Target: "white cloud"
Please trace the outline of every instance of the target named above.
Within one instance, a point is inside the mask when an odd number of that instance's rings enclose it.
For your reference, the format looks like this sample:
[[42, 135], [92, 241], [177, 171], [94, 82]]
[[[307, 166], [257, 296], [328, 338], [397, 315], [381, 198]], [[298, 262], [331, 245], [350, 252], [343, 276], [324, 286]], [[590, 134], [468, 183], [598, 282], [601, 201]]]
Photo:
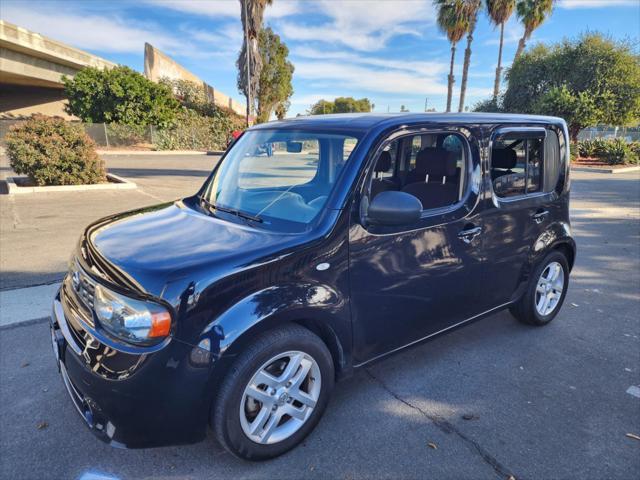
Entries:
[[[166, 8], [185, 13], [192, 14], [204, 15], [215, 18], [220, 17], [229, 17], [240, 18], [240, 4], [239, 0], [146, 0], [146, 3], [152, 4], [159, 7]], [[276, 18], [280, 18], [300, 13], [303, 9], [299, 0], [278, 0], [266, 8], [265, 13], [265, 19]]]
[[331, 0], [318, 0], [317, 2], [304, 4], [311, 9], [315, 9], [322, 15], [329, 17], [329, 21], [318, 25], [312, 25], [283, 21], [279, 23], [279, 29], [285, 37], [294, 40], [326, 42], [336, 44], [342, 44], [357, 50], [370, 51], [382, 48], [392, 37], [404, 34], [421, 35], [423, 30], [433, 25], [435, 16], [431, 0], [354, 0], [346, 2]]
[[30, 8], [24, 4], [17, 4], [7, 3], [2, 9], [3, 19], [36, 32], [80, 48], [104, 52], [131, 53], [143, 54], [144, 48], [144, 43], [149, 42], [161, 49], [171, 51], [182, 48], [183, 42], [173, 34], [163, 32], [154, 25], [146, 24], [140, 24], [130, 21], [126, 21], [117, 16], [110, 17], [103, 15], [99, 16], [65, 12], [63, 8], [54, 10], [40, 8], [36, 9]]
[[446, 73], [449, 67], [448, 61], [439, 62], [433, 61], [424, 61], [396, 60], [377, 57], [342, 51], [329, 51], [305, 47], [293, 49], [292, 54], [293, 57], [301, 57], [309, 59], [326, 60], [337, 60], [364, 65], [379, 67], [383, 69], [400, 70], [425, 75], [438, 75]]
[[296, 62], [296, 76], [301, 79], [327, 82], [333, 86], [343, 89], [372, 92], [380, 92], [400, 94], [406, 94], [410, 92], [417, 95], [426, 94], [441, 94], [446, 93], [446, 86], [442, 82], [442, 76], [429, 76], [398, 70], [374, 68], [370, 68], [337, 61], [326, 60], [321, 62], [303, 61]]
[[558, 3], [558, 7], [568, 9], [590, 8], [613, 7], [637, 7], [640, 5], [638, 0], [560, 0]]

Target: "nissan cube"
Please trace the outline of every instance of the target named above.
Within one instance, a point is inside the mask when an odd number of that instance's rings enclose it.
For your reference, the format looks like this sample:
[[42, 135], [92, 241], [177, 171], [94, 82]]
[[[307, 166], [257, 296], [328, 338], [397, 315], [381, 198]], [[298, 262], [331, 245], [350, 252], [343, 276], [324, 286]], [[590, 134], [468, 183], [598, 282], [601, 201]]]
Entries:
[[254, 126], [236, 139], [196, 194], [187, 198], [107, 217], [89, 226], [82, 235], [53, 306], [51, 334], [57, 365], [74, 407], [97, 437], [115, 446], [133, 448], [202, 441], [209, 429], [228, 451], [247, 460], [274, 458], [300, 443], [315, 427], [328, 403], [335, 381], [374, 361], [504, 309], [526, 325], [545, 326], [560, 313], [577, 251], [569, 223], [569, 155], [567, 125], [559, 118], [503, 114], [352, 114], [303, 117]]

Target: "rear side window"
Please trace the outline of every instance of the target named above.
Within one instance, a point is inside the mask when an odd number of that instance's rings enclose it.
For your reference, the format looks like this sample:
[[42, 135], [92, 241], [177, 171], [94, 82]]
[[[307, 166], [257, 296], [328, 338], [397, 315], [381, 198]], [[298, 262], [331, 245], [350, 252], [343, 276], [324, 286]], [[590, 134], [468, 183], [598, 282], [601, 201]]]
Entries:
[[504, 198], [515, 197], [542, 191], [545, 167], [544, 163], [545, 153], [545, 144], [542, 138], [531, 138], [513, 139], [507, 140], [496, 140], [493, 146], [491, 160], [491, 175], [494, 191], [497, 196]]
[[553, 130], [548, 130], [544, 146], [544, 157], [545, 163], [544, 168], [544, 192], [550, 192], [556, 188], [559, 178], [562, 164], [559, 137], [557, 133]]

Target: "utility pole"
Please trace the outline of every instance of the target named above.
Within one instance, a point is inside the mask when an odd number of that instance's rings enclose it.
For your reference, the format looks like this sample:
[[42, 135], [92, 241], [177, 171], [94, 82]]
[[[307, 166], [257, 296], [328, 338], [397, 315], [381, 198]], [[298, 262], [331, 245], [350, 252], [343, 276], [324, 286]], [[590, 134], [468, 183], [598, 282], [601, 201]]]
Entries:
[[250, 54], [249, 49], [250, 47], [248, 33], [247, 0], [242, 0], [244, 12], [244, 23], [245, 27], [244, 31], [245, 37], [245, 52], [247, 57], [246, 60], [246, 65], [247, 83], [246, 87], [247, 95], [246, 122], [247, 128], [249, 128], [251, 110], [251, 106], [252, 102], [251, 99], [252, 95], [251, 88], [251, 77]]

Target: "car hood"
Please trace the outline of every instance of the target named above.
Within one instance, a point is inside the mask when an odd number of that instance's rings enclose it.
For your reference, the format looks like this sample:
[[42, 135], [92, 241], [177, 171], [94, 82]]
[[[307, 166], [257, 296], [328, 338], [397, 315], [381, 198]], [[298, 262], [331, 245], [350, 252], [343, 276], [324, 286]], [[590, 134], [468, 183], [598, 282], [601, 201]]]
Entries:
[[103, 275], [114, 281], [117, 277], [124, 286], [137, 289], [144, 293], [160, 297], [168, 284], [180, 280], [187, 282], [198, 282], [205, 275], [211, 282], [223, 275], [246, 268], [261, 260], [266, 260], [300, 242], [300, 235], [282, 234], [220, 219], [203, 212], [195, 205], [189, 205], [186, 200], [138, 210], [107, 218], [89, 227], [85, 235], [86, 248], [94, 258], [92, 270], [103, 270]]

